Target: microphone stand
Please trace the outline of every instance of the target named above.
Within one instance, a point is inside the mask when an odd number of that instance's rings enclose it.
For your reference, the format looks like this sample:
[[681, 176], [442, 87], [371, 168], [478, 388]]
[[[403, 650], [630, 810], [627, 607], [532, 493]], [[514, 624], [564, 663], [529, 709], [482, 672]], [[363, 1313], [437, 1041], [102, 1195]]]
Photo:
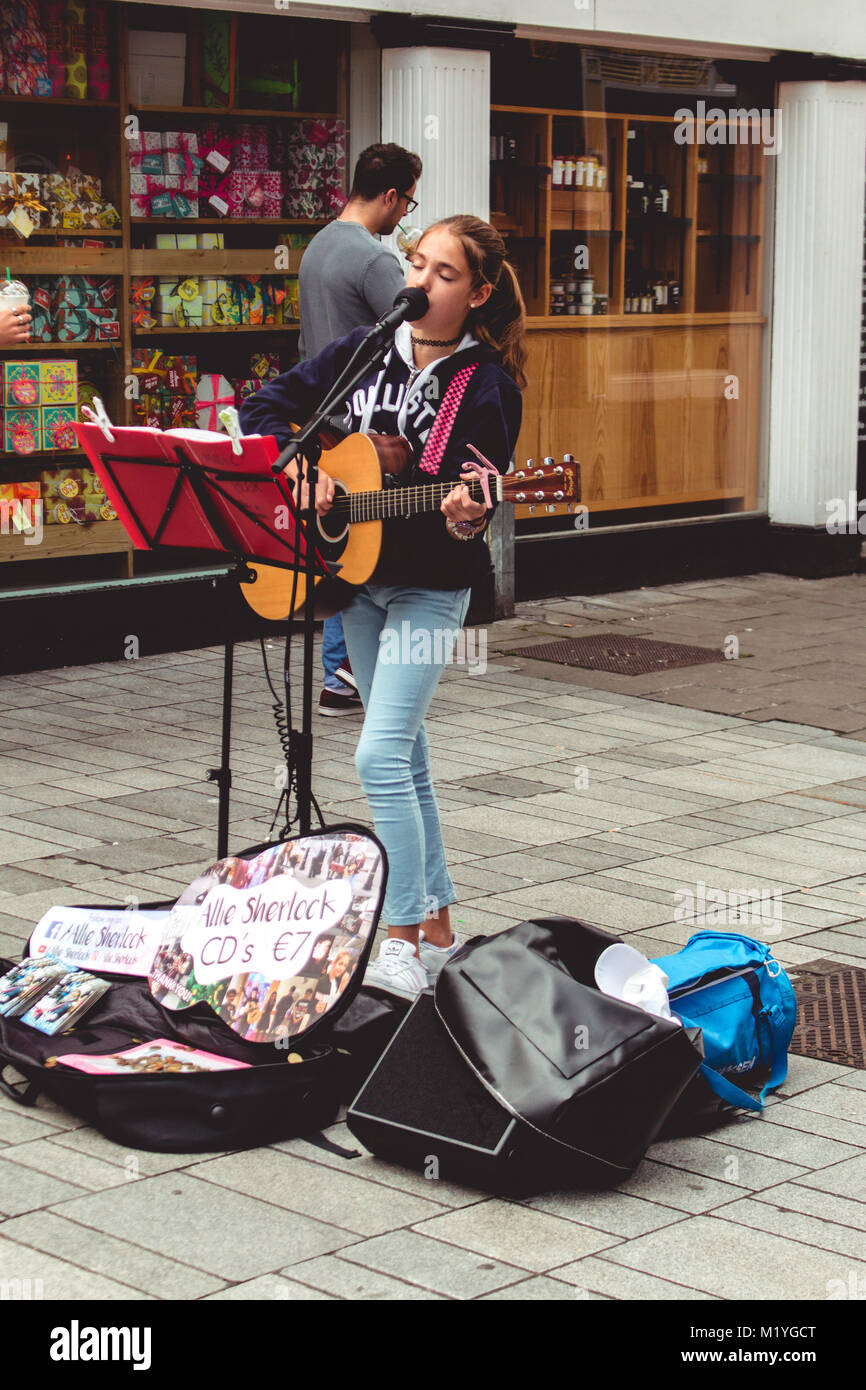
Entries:
[[[303, 637], [302, 698], [302, 726], [300, 734], [290, 731], [296, 754], [295, 759], [299, 831], [303, 836], [311, 830], [313, 736], [312, 731], [313, 677], [315, 545], [308, 540], [315, 537], [317, 528], [315, 497], [321, 450], [319, 430], [344, 398], [371, 368], [380, 364], [390, 348], [397, 325], [376, 324], [362, 340], [346, 367], [313, 414], [270, 466], [276, 479], [291, 461], [298, 457], [298, 479], [308, 484], [308, 504], [297, 512], [299, 529], [307, 540], [304, 557], [305, 593]], [[287, 660], [284, 666], [284, 679], [288, 703], [289, 670]], [[295, 567], [300, 563], [296, 546]], [[289, 613], [289, 634], [292, 619]]]

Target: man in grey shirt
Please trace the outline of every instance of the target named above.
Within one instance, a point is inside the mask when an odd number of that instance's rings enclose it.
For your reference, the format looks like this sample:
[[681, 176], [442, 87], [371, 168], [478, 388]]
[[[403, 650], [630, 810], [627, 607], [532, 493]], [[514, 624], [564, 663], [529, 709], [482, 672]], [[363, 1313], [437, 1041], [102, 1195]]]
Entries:
[[[349, 200], [340, 216], [316, 234], [303, 255], [299, 277], [299, 294], [301, 326], [299, 348], [301, 359], [313, 357], [338, 338], [362, 326], [371, 325], [392, 306], [397, 293], [405, 286], [405, 273], [396, 257], [376, 239], [394, 231], [402, 217], [408, 216], [417, 206], [413, 197], [422, 166], [419, 156], [395, 144], [374, 144], [363, 151], [356, 164]], [[325, 683], [318, 702], [319, 713], [331, 716], [361, 712], [361, 705], [348, 661], [341, 620], [338, 614], [324, 622], [322, 650]]]

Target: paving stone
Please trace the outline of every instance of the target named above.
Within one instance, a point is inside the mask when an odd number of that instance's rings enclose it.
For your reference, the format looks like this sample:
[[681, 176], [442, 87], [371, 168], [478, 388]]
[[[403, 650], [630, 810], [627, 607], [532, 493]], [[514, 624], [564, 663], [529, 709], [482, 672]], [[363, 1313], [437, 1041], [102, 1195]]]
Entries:
[[309, 1287], [277, 1274], [268, 1274], [224, 1289], [216, 1293], [208, 1295], [201, 1301], [333, 1301], [328, 1294]]
[[776, 1202], [770, 1201], [764, 1193], [761, 1200], [743, 1199], [717, 1209], [713, 1216], [744, 1226], [770, 1232], [821, 1250], [862, 1259], [866, 1246], [863, 1229], [836, 1224], [824, 1217], [816, 1217], [792, 1210], [778, 1197]]
[[73, 1153], [67, 1148], [53, 1143], [48, 1139], [34, 1139], [29, 1141], [10, 1144], [4, 1152], [4, 1157], [14, 1163], [64, 1180], [84, 1189], [101, 1190], [118, 1185], [128, 1180], [128, 1173], [116, 1166], [82, 1153]]
[[634, 1174], [618, 1186], [618, 1190], [682, 1212], [695, 1213], [707, 1212], [737, 1196], [751, 1195], [747, 1189], [715, 1177], [710, 1177], [645, 1158]]
[[531, 1271], [542, 1272], [585, 1254], [595, 1253], [618, 1242], [614, 1235], [524, 1206], [496, 1199], [434, 1217], [413, 1229], [422, 1233], [490, 1258], [503, 1261]]
[[555, 1270], [555, 1279], [571, 1282], [588, 1292], [593, 1291], [614, 1299], [631, 1300], [682, 1300], [715, 1301], [714, 1295], [692, 1289], [684, 1284], [674, 1282], [666, 1278], [658, 1278], [608, 1261], [604, 1255], [590, 1256]]
[[346, 1170], [327, 1169], [282, 1152], [262, 1149], [196, 1164], [187, 1170], [188, 1174], [261, 1199], [302, 1214], [326, 1220], [331, 1224], [359, 1235], [372, 1236], [407, 1226], [444, 1210], [432, 1199], [436, 1184], [428, 1184], [431, 1196], [428, 1200], [365, 1181], [347, 1166]]
[[529, 1279], [489, 1294], [482, 1295], [477, 1301], [606, 1301], [602, 1295], [578, 1288], [556, 1278], [542, 1276]]
[[844, 1087], [830, 1082], [823, 1085], [815, 1087], [793, 1098], [790, 1104], [800, 1109], [805, 1109], [845, 1120], [866, 1127], [866, 1093], [850, 1087]]
[[670, 1139], [655, 1143], [648, 1151], [649, 1158], [656, 1162], [722, 1182], [728, 1182], [753, 1190], [795, 1178], [808, 1170], [802, 1166], [766, 1156], [728, 1140], [729, 1126], [722, 1131], [714, 1131], [713, 1138], [694, 1137]]
[[442, 1301], [444, 1296], [429, 1289], [414, 1286], [359, 1264], [353, 1264], [337, 1255], [320, 1257], [291, 1266], [281, 1274], [289, 1276], [296, 1286], [306, 1286], [311, 1290], [335, 1298], [352, 1300], [415, 1301], [425, 1300]]
[[9, 1219], [2, 1224], [3, 1236], [59, 1259], [68, 1259], [72, 1264], [96, 1274], [119, 1280], [133, 1289], [160, 1299], [197, 1299], [219, 1288], [221, 1281], [190, 1266], [143, 1249], [120, 1236], [93, 1230], [53, 1212], [33, 1212], [27, 1215]]
[[804, 1186], [816, 1188], [840, 1196], [863, 1200], [863, 1195], [866, 1188], [866, 1153], [810, 1174], [795, 1180]]
[[471, 1298], [524, 1279], [528, 1271], [412, 1230], [404, 1230], [380, 1236], [346, 1247], [342, 1252], [342, 1259], [365, 1266], [420, 1287], [461, 1299]]
[[26, 1245], [0, 1237], [0, 1264], [4, 1281], [20, 1281], [23, 1289], [22, 1297], [59, 1302], [90, 1300], [108, 1301], [127, 1300], [149, 1300], [150, 1296], [126, 1283], [119, 1282], [89, 1271], [74, 1263], [55, 1258], [40, 1251], [28, 1249]]
[[68, 1181], [61, 1181], [51, 1176], [10, 1161], [15, 1147], [5, 1147], [0, 1158], [0, 1211], [9, 1216], [16, 1216], [81, 1194], [83, 1188]]
[[662, 1277], [674, 1269], [685, 1284], [727, 1299], [781, 1299], [809, 1300], [826, 1299], [830, 1283], [851, 1269], [866, 1278], [866, 1264], [848, 1258], [841, 1263], [839, 1256], [759, 1229], [752, 1230], [746, 1239], [738, 1226], [716, 1215], [698, 1217], [633, 1240], [607, 1253], [606, 1259]]
[[563, 1191], [532, 1198], [526, 1203], [530, 1208], [577, 1222], [625, 1238], [641, 1235], [683, 1218], [681, 1214], [671, 1208], [630, 1196], [622, 1191], [597, 1193], [589, 1192]]
[[[184, 1263], [194, 1255], [195, 1268], [231, 1281], [246, 1280], [284, 1265], [289, 1251], [299, 1260], [339, 1248], [356, 1238], [333, 1226], [193, 1178], [184, 1173], [173, 1173], [125, 1184], [123, 1188], [77, 1198], [59, 1207], [58, 1214], [113, 1235], [121, 1229], [130, 1241]], [[231, 1233], [243, 1232], [241, 1238], [226, 1238]]]

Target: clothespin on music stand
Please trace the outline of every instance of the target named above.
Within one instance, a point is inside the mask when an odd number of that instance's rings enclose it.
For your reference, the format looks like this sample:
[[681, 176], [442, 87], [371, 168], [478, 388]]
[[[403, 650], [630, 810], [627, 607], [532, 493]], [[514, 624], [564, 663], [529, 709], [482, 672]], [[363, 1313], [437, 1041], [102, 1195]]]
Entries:
[[112, 423], [106, 411], [102, 401], [98, 396], [93, 398], [93, 408], [87, 405], [82, 406], [82, 414], [88, 422], [97, 425], [102, 431], [108, 442], [113, 443]]
[[217, 418], [225, 429], [231, 441], [233, 454], [240, 455], [244, 452], [240, 442], [242, 435], [238, 413], [235, 407], [229, 406], [220, 411]]

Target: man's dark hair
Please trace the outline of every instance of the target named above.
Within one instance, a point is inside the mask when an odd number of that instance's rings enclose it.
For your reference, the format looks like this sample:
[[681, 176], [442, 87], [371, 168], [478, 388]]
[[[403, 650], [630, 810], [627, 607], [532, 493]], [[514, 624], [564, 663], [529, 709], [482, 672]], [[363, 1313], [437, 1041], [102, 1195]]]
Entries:
[[372, 144], [361, 153], [355, 167], [350, 197], [357, 197], [369, 201], [393, 188], [400, 194], [406, 193], [421, 176], [422, 162], [418, 155], [394, 143]]

